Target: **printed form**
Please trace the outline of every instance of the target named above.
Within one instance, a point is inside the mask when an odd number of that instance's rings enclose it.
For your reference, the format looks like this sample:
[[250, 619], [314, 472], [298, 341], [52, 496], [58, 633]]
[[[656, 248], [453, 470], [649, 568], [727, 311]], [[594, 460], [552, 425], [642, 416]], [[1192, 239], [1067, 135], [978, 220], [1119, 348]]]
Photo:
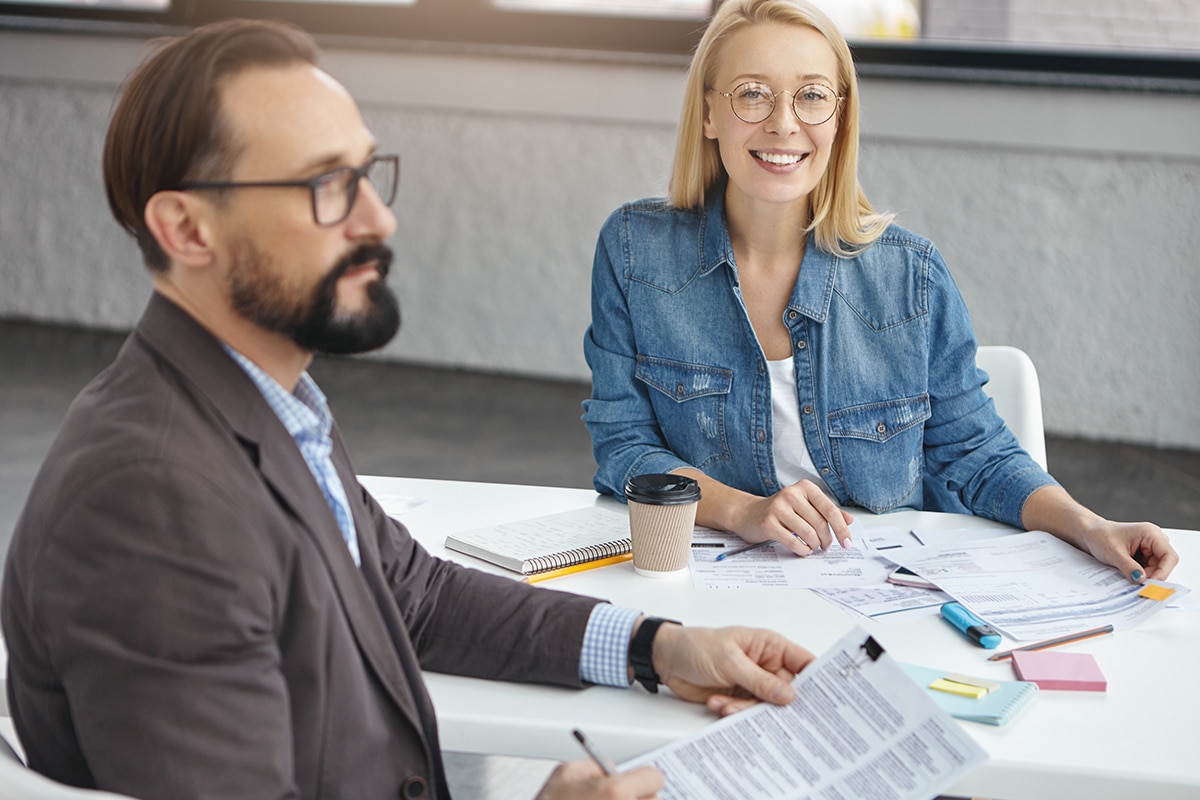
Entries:
[[690, 562], [693, 583], [696, 588], [716, 589], [787, 588], [805, 589], [809, 588], [882, 584], [893, 567], [890, 562], [870, 549], [854, 544], [848, 550], [836, 544], [801, 559], [778, 543], [720, 561], [714, 561], [719, 552], [746, 544], [737, 534], [697, 526], [694, 531]]
[[[1162, 599], [1179, 600], [1190, 591], [1182, 585], [1157, 581], [1133, 584], [1123, 574], [1048, 533], [1037, 531], [934, 547], [902, 548], [889, 553], [889, 557], [935, 584], [993, 626], [1016, 640], [1042, 639], [1112, 623], [1117, 630], [1135, 626], [1167, 605]], [[1146, 586], [1161, 587], [1157, 593], [1161, 600], [1146, 596]]]
[[784, 707], [764, 703], [716, 722], [692, 736], [621, 765], [621, 771], [652, 763], [666, 775], [666, 786], [659, 796], [664, 800], [725, 800], [729, 798], [841, 800], [926, 800], [944, 790], [987, 759], [986, 753], [861, 628], [855, 628], [795, 678], [796, 700]]

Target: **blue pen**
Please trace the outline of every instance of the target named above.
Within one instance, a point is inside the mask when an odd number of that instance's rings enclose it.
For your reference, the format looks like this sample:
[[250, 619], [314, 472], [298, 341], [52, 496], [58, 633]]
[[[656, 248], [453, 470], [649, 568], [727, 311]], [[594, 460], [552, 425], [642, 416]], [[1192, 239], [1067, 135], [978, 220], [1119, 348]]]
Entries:
[[748, 552], [768, 546], [772, 544], [774, 540], [767, 539], [759, 542], [738, 547], [728, 551], [724, 551], [716, 556], [714, 561], [722, 561], [726, 559], [743, 553]]
[[1001, 641], [1000, 635], [982, 620], [956, 601], [941, 605], [941, 613], [944, 618], [965, 635], [984, 648], [991, 649], [997, 648]]

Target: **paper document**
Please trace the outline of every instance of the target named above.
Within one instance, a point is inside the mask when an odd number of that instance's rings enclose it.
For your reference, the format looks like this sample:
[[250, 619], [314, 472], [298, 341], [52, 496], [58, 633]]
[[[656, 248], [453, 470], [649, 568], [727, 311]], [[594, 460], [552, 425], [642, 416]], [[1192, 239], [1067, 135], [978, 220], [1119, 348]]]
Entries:
[[666, 774], [666, 786], [658, 795], [663, 800], [701, 800], [739, 798], [761, 800], [854, 798], [858, 800], [925, 800], [938, 794], [987, 759], [986, 753], [861, 628], [854, 629], [795, 678], [796, 699], [784, 708], [764, 703], [711, 724], [697, 734], [621, 765], [622, 771], [651, 763]]
[[[1016, 640], [1041, 639], [1111, 623], [1118, 629], [1133, 627], [1168, 604], [1140, 595], [1145, 586], [1131, 583], [1123, 574], [1046, 532], [1027, 532], [939, 547], [904, 548], [888, 552], [889, 557], [937, 585], [990, 624]], [[1180, 585], [1156, 582], [1146, 583], [1163, 586], [1167, 598], [1180, 598], [1190, 590]]]
[[802, 589], [822, 587], [882, 584], [892, 567], [888, 560], [853, 542], [849, 550], [837, 544], [802, 558], [778, 544], [741, 554], [720, 562], [714, 560], [722, 550], [744, 545], [745, 541], [735, 534], [697, 526], [694, 531], [690, 561], [693, 584], [696, 588], [714, 589], [791, 588]]
[[915, 529], [909, 533], [925, 547], [940, 547], [961, 544], [967, 541], [975, 541], [981, 539], [997, 539], [1006, 537], [1021, 532], [1011, 528], [975, 527], [965, 527], [950, 529]]
[[1015, 531], [1010, 528], [980, 527], [966, 527], [950, 529], [907, 529], [888, 526], [875, 525], [863, 528], [859, 541], [871, 549], [886, 556], [888, 551], [904, 548], [934, 547], [961, 543], [986, 538], [997, 538], [1011, 535]]
[[855, 529], [859, 536], [856, 541], [870, 549], [878, 552], [882, 552], [903, 547], [920, 547], [925, 544], [914, 532], [906, 529], [892, 526], [872, 526], [864, 529]]
[[885, 622], [910, 619], [914, 616], [939, 615], [941, 606], [953, 600], [948, 594], [937, 590], [894, 585], [886, 583], [881, 585], [857, 587], [834, 587], [813, 589], [814, 593], [850, 612], [859, 614], [873, 620]]

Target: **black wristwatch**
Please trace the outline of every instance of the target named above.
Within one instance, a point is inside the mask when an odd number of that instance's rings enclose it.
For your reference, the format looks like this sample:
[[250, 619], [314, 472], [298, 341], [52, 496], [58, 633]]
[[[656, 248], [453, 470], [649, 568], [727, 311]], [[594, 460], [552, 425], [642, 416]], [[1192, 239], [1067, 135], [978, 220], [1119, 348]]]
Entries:
[[652, 659], [653, 653], [653, 642], [659, 628], [665, 623], [682, 624], [676, 621], [655, 617], [646, 617], [639, 627], [630, 644], [628, 658], [634, 672], [635, 679], [648, 691], [657, 694], [660, 681], [660, 677], [654, 668]]

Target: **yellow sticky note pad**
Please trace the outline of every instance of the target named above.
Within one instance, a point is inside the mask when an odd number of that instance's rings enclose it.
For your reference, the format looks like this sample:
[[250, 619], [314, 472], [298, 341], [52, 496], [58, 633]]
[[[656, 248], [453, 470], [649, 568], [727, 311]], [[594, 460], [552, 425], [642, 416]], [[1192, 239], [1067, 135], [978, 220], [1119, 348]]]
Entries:
[[998, 682], [959, 673], [950, 673], [943, 676], [946, 680], [961, 684], [982, 688], [988, 692], [1001, 688], [1001, 684]]
[[953, 694], [977, 699], [985, 695], [989, 691], [987, 687], [971, 685], [942, 678], [929, 683], [929, 688]]
[[1139, 596], [1158, 601], [1163, 601], [1167, 599], [1175, 593], [1174, 589], [1159, 585], [1151, 584], [1147, 584], [1138, 592]]

